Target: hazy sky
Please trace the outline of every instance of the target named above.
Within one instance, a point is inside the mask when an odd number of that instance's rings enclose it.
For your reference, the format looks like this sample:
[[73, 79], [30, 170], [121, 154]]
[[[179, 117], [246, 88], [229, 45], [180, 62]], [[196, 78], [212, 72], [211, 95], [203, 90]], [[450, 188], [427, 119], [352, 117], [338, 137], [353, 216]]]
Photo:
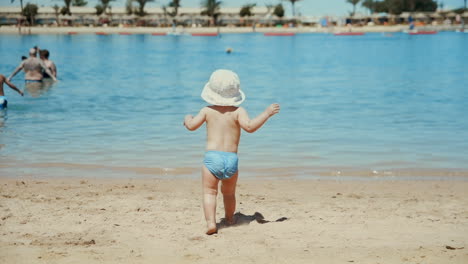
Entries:
[[[352, 5], [346, 2], [346, 0], [303, 0], [296, 3], [296, 12], [300, 13], [306, 16], [331, 15], [342, 15], [346, 14], [350, 11], [352, 11]], [[265, 4], [276, 4], [280, 2], [279, 0], [224, 0], [222, 6], [227, 7], [238, 7], [248, 3], [255, 3], [259, 6], [265, 6]], [[52, 6], [56, 4], [60, 6], [63, 5], [63, 1], [59, 0], [22, 0], [25, 4], [29, 2], [36, 4], [39, 6]], [[437, 0], [444, 3], [444, 9], [449, 8], [457, 8], [463, 6], [463, 0]], [[184, 7], [199, 7], [202, 0], [181, 0], [181, 5]], [[19, 6], [19, 0], [15, 0], [13, 4], [10, 0], [0, 0], [0, 6]], [[149, 3], [148, 6], [159, 7], [170, 2], [169, 0], [156, 0], [156, 2]], [[286, 10], [286, 15], [291, 16], [291, 4], [286, 0], [283, 4]], [[126, 1], [127, 0], [117, 0], [111, 3], [112, 6], [124, 6]], [[88, 6], [93, 7], [97, 4], [98, 0], [88, 0]], [[368, 11], [360, 7], [359, 4], [358, 12], [366, 13]]]

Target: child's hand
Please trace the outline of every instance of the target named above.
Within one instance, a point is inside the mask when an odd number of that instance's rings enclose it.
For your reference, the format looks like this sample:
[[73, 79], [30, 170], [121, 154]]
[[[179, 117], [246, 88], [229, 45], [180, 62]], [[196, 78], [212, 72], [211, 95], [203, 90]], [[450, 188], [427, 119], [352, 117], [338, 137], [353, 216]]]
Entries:
[[278, 113], [279, 113], [280, 109], [280, 105], [276, 103], [272, 104], [266, 109], [266, 110], [270, 117]]
[[24, 96], [24, 93], [21, 91], [19, 91], [20, 95], [23, 96]]

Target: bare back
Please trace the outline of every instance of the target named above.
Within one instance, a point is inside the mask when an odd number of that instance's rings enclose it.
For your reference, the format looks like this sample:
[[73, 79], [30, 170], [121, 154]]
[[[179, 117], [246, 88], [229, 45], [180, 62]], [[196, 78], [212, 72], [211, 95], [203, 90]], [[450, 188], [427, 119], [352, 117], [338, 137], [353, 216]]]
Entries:
[[241, 128], [238, 119], [238, 107], [228, 106], [210, 106], [205, 108], [206, 110], [206, 116], [207, 138], [206, 150], [213, 150], [237, 153], [241, 132]]
[[253, 119], [250, 119], [246, 110], [242, 107], [226, 106], [210, 106], [202, 108], [198, 114], [194, 117], [191, 115], [186, 115], [184, 119], [184, 125], [188, 130], [193, 131], [199, 128], [202, 124], [206, 122], [207, 130], [207, 139], [206, 150], [213, 150], [237, 153], [241, 132], [241, 128], [248, 133], [252, 133], [259, 129], [270, 117], [278, 113], [280, 109], [278, 104], [273, 104], [268, 107], [259, 115]]
[[23, 67], [25, 74], [25, 79], [28, 80], [42, 80], [43, 76], [42, 71], [42, 69], [46, 67], [40, 59], [34, 57], [30, 57], [23, 62]]
[[[55, 77], [57, 77], [56, 71], [56, 67], [53, 61], [46, 59], [44, 59], [42, 60], [44, 64]], [[44, 78], [49, 78], [50, 76], [46, 73], [43, 74]]]

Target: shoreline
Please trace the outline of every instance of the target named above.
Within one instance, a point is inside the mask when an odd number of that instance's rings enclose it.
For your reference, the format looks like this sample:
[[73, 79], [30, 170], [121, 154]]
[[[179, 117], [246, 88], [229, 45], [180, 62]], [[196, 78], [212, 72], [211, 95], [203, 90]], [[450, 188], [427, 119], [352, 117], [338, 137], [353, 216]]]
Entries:
[[[152, 34], [161, 35], [174, 33], [172, 28], [146, 27], [21, 27], [22, 34], [19, 34], [19, 29], [15, 26], [0, 26], [0, 34], [26, 35], [31, 34], [65, 34], [69, 35], [82, 34], [98, 34], [102, 35], [111, 34], [120, 34], [124, 35], [137, 34]], [[340, 26], [323, 28], [317, 27], [276, 28], [278, 27], [257, 27], [254, 32], [253, 27], [218, 27], [210, 27], [176, 28], [175, 34], [212, 34], [251, 33], [292, 33], [296, 34], [315, 33], [328, 33], [349, 32], [349, 28], [345, 26]], [[408, 25], [396, 25], [392, 26], [372, 26], [352, 27], [351, 32], [377, 33], [392, 33], [401, 32], [408, 29]], [[437, 26], [427, 26], [421, 27], [419, 29], [439, 31], [453, 31], [460, 29], [460, 25], [441, 25]]]
[[[341, 166], [317, 166], [261, 167], [241, 166], [240, 170], [243, 177], [251, 179], [291, 179], [314, 180], [335, 180], [358, 181], [405, 181], [420, 180], [429, 181], [433, 180], [440, 181], [468, 181], [468, 169], [462, 168], [411, 168], [389, 167], [384, 168], [380, 167], [373, 168]], [[200, 167], [163, 167], [120, 165], [64, 163], [57, 162], [53, 163], [19, 163], [11, 161], [0, 165], [0, 174], [10, 177], [20, 177], [27, 174], [33, 177], [39, 177], [58, 176], [63, 175], [65, 171], [70, 178], [85, 177], [93, 177], [98, 174], [102, 178], [116, 179], [129, 178], [143, 179], [148, 178], [158, 178], [163, 179], [176, 177], [182, 179], [197, 179], [200, 175]]]
[[218, 196], [217, 221], [220, 225], [218, 235], [204, 236], [204, 221], [201, 206], [201, 180], [119, 179], [30, 179], [26, 178], [8, 179], [0, 178], [0, 223], [2, 234], [0, 238], [0, 262], [5, 263], [150, 263], [166, 261], [173, 263], [310, 263], [414, 263], [466, 263], [468, 259], [467, 218], [468, 182], [353, 182], [286, 180], [282, 181], [239, 179], [237, 191], [237, 224], [229, 228], [221, 223], [223, 215], [222, 199]]

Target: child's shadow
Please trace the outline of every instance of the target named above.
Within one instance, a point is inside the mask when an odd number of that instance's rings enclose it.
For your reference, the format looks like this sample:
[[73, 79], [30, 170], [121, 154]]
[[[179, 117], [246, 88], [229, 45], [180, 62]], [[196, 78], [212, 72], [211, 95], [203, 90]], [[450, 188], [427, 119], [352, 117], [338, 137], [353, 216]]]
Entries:
[[257, 212], [256, 212], [252, 215], [246, 215], [239, 212], [238, 212], [234, 214], [235, 223], [233, 224], [228, 224], [224, 218], [222, 218], [220, 222], [217, 224], [217, 228], [220, 229], [237, 226], [246, 225], [250, 224], [253, 220], [260, 224], [263, 224], [271, 222], [281, 222], [289, 219], [286, 217], [282, 217], [274, 221], [265, 220], [263, 215], [261, 213]]

